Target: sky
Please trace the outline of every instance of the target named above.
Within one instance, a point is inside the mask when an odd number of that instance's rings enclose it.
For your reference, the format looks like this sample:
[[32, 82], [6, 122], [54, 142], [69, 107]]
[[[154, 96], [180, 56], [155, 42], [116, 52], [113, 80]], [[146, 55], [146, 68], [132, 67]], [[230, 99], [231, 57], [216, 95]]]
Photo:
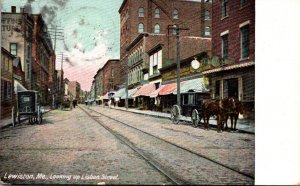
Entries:
[[49, 31], [56, 26], [64, 36], [64, 40], [57, 40], [56, 49], [57, 56], [56, 67], [57, 71], [61, 69], [61, 53], [63, 53], [65, 61], [63, 64], [63, 69], [67, 78], [72, 81], [78, 81], [81, 85], [81, 90], [90, 90], [93, 78], [99, 68], [100, 68], [105, 64], [108, 59], [120, 59], [120, 46], [119, 42], [120, 38], [120, 20], [118, 11], [121, 5], [123, 0], [46, 0], [2, 0], [2, 11], [7, 12], [11, 12], [11, 6], [16, 6], [19, 13], [20, 7], [24, 7], [30, 12], [34, 14], [42, 13], [44, 19], [48, 26]]

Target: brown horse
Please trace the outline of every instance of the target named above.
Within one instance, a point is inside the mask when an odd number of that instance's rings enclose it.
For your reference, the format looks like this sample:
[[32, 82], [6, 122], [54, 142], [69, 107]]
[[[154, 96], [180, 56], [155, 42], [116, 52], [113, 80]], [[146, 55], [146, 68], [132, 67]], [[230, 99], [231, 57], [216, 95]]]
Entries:
[[224, 108], [225, 116], [224, 121], [225, 119], [225, 126], [226, 130], [228, 128], [227, 123], [228, 118], [230, 117], [231, 121], [231, 130], [236, 130], [236, 127], [239, 114], [243, 114], [243, 106], [241, 102], [236, 98], [232, 97], [225, 97], [227, 98], [223, 98], [223, 100], [222, 100]]
[[226, 115], [223, 108], [223, 104], [221, 100], [205, 100], [202, 105], [202, 116], [204, 120], [204, 125], [205, 129], [208, 129], [209, 121], [210, 117], [212, 116], [216, 116], [217, 118], [217, 130], [219, 133], [222, 129], [223, 131], [224, 121]]

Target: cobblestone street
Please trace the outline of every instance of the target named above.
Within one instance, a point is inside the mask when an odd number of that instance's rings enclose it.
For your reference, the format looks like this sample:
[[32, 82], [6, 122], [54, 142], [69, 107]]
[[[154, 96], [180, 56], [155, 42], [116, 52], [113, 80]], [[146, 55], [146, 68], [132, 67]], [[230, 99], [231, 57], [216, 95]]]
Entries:
[[[175, 184], [170, 179], [151, 165], [134, 151], [110, 133], [96, 121], [100, 122], [114, 131], [127, 140], [139, 150], [156, 163], [172, 177], [181, 180], [185, 183], [200, 184], [254, 184], [254, 168], [254, 135], [228, 132], [218, 133], [214, 130], [205, 131], [200, 128], [194, 128], [184, 123], [177, 125], [172, 124], [169, 120], [140, 115], [97, 106], [90, 107], [90, 108], [111, 117], [110, 119], [95, 113], [90, 117], [78, 107], [70, 111], [53, 110], [45, 115], [45, 120], [42, 125], [30, 125], [26, 123], [19, 126], [6, 128], [1, 131], [0, 145], [1, 143], [0, 169], [1, 179], [6, 182], [15, 183], [45, 183], [108, 184]], [[201, 155], [209, 159], [202, 158], [159, 140], [120, 125], [114, 120], [119, 120], [124, 123], [132, 126], [179, 146]], [[242, 172], [241, 174], [226, 168], [227, 167]], [[216, 164], [211, 161], [222, 164], [222, 166]], [[80, 105], [86, 110], [86, 106]]]

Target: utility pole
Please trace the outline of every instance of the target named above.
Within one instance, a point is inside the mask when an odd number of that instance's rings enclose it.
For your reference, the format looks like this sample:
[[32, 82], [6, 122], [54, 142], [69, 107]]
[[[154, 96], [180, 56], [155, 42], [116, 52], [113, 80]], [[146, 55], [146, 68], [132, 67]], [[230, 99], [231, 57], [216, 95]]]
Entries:
[[[61, 75], [60, 79], [61, 77], [60, 82], [60, 93], [57, 94], [60, 95], [60, 100], [62, 105], [63, 101], [64, 95], [63, 89], [64, 85], [63, 80], [64, 82], [63, 77], [63, 65], [66, 55], [65, 57], [63, 52], [59, 53], [60, 56], [61, 54], [61, 60], [60, 58], [61, 62]], [[58, 59], [59, 61], [59, 58]]]
[[187, 28], [180, 28], [179, 26], [173, 25], [168, 25], [168, 30], [171, 30], [169, 29], [175, 30], [176, 44], [176, 59], [177, 67], [176, 71], [177, 79], [177, 104], [180, 108], [181, 107], [181, 103], [180, 90], [180, 39], [179, 35], [181, 30], [190, 30]]
[[[63, 29], [59, 28], [56, 26], [53, 28], [49, 28], [48, 31], [51, 37], [54, 37], [53, 42], [54, 44], [53, 49], [54, 47], [53, 51], [54, 49], [54, 55], [56, 55], [56, 48], [57, 40], [63, 41], [64, 40]], [[55, 92], [55, 84], [57, 84], [53, 82], [51, 90], [52, 98], [52, 107], [54, 107], [55, 103], [54, 103], [55, 101], [53, 100], [57, 100], [54, 98], [60, 95], [59, 94], [58, 92]], [[55, 67], [56, 65], [53, 66], [53, 72], [55, 69]], [[52, 73], [54, 74], [56, 73]], [[53, 79], [55, 79], [54, 77]], [[62, 75], [62, 72], [61, 73]]]
[[126, 75], [126, 83], [125, 92], [126, 96], [125, 103], [126, 110], [128, 110], [128, 82], [129, 84], [128, 79], [128, 72], [129, 74], [128, 69], [128, 61], [125, 68], [127, 69], [125, 69]]

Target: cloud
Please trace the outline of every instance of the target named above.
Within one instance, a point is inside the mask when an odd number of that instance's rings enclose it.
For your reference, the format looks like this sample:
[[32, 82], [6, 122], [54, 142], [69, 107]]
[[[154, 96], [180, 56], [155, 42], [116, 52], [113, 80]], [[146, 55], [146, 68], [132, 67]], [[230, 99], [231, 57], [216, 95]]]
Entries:
[[[69, 56], [65, 59], [67, 63], [64, 63], [64, 68], [65, 76], [70, 80], [75, 80], [80, 83], [83, 90], [89, 90], [94, 76], [99, 68], [102, 68], [103, 66], [110, 58], [108, 54], [108, 47], [102, 42], [104, 35], [99, 33], [95, 38], [95, 42], [91, 45], [96, 45], [92, 50], [88, 51], [85, 50], [84, 45], [80, 42], [76, 42], [73, 47], [70, 51], [66, 51], [66, 56]], [[57, 67], [60, 67], [60, 64], [58, 60]]]
[[85, 24], [85, 21], [82, 17], [79, 23], [80, 26], [81, 24], [81, 26]]

